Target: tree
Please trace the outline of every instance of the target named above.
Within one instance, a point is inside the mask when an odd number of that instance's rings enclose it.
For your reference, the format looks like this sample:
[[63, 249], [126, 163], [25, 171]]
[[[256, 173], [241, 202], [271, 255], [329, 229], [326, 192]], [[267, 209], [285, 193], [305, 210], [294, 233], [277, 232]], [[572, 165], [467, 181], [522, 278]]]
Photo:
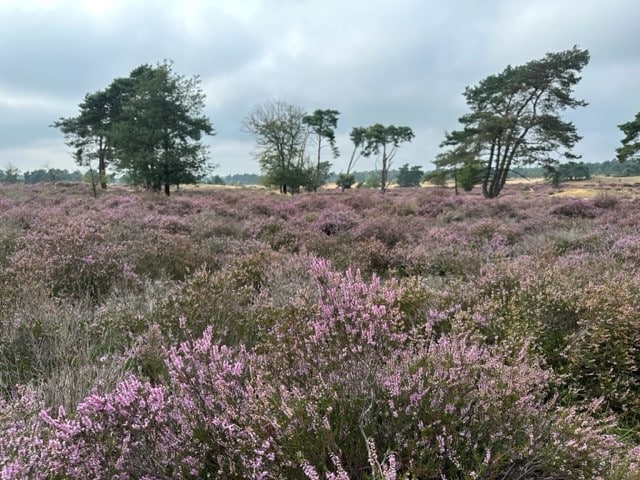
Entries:
[[465, 192], [469, 192], [473, 190], [473, 187], [482, 182], [484, 171], [484, 165], [479, 160], [473, 160], [463, 164], [461, 168], [457, 172], [457, 177], [456, 181]]
[[355, 182], [355, 177], [353, 174], [341, 173], [337, 176], [336, 185], [343, 191], [352, 187]]
[[[522, 66], [508, 67], [499, 74], [489, 76], [473, 87], [465, 89], [464, 95], [471, 111], [459, 119], [464, 129], [452, 133], [443, 143], [470, 154], [484, 162], [485, 168], [482, 184], [483, 194], [486, 198], [495, 198], [500, 194], [512, 166], [538, 163], [542, 166], [559, 164], [558, 155], [571, 159], [579, 158], [571, 153], [571, 149], [581, 138], [572, 122], [563, 121], [560, 115], [564, 110], [588, 105], [585, 101], [574, 99], [572, 89], [580, 80], [578, 74], [589, 62], [589, 52], [574, 46], [571, 50], [555, 53], [548, 53], [541, 59], [531, 61]], [[566, 149], [559, 154], [561, 148]]]
[[350, 188], [355, 182], [355, 177], [350, 173], [356, 162], [362, 155], [365, 142], [365, 136], [367, 129], [363, 127], [354, 127], [350, 133], [350, 138], [354, 145], [354, 147], [345, 173], [340, 173], [338, 177], [337, 184], [341, 189], [343, 191]]
[[441, 143], [440, 147], [450, 146], [449, 150], [438, 154], [434, 163], [438, 169], [444, 172], [445, 178], [453, 178], [455, 194], [459, 193], [458, 187], [462, 186], [464, 191], [471, 191], [475, 185], [481, 181], [482, 163], [477, 158], [480, 152], [476, 149], [471, 149], [469, 145], [465, 142], [466, 138], [466, 132], [455, 131], [451, 132], [445, 132], [445, 140]]
[[380, 156], [381, 163], [380, 178], [380, 190], [384, 194], [388, 185], [388, 176], [390, 167], [393, 160], [401, 143], [411, 141], [415, 136], [410, 128], [405, 126], [397, 127], [393, 125], [385, 126], [381, 124], [375, 124], [366, 128], [363, 137], [363, 141], [362, 155], [369, 158], [372, 154]]
[[588, 166], [583, 162], [575, 162], [571, 161], [566, 163], [555, 166], [546, 167], [545, 179], [554, 186], [559, 186], [562, 181], [574, 181], [587, 180], [592, 177]]
[[[331, 147], [333, 158], [339, 157], [339, 152], [335, 144], [335, 130], [337, 127], [339, 112], [336, 110], [324, 110], [318, 109], [311, 115], [304, 115], [303, 121], [312, 131], [316, 135], [317, 151], [317, 160], [316, 167], [315, 184], [311, 186], [314, 191], [322, 185], [321, 168], [321, 158], [322, 140], [326, 139]], [[325, 162], [327, 173], [330, 165]]]
[[244, 120], [243, 125], [244, 130], [254, 135], [256, 143], [256, 150], [255, 155], [261, 166], [264, 176], [264, 181], [270, 185], [278, 185], [281, 193], [298, 193], [302, 186], [308, 185], [310, 178], [315, 178], [317, 171], [305, 156], [305, 150], [309, 132], [304, 121], [306, 114], [304, 110], [300, 107], [281, 100], [274, 100], [265, 104], [257, 105]]
[[630, 159], [637, 159], [640, 151], [640, 112], [636, 114], [635, 119], [629, 122], [617, 126], [619, 127], [625, 135], [625, 138], [621, 140], [622, 146], [616, 149], [618, 162], [619, 161], [623, 163]]
[[164, 184], [164, 192], [169, 196], [171, 184], [194, 183], [203, 176], [208, 167], [206, 147], [200, 142], [203, 134], [214, 135], [213, 129], [208, 119], [202, 115], [204, 97], [198, 77], [187, 78], [174, 73], [170, 61], [153, 67], [145, 64], [133, 70], [129, 77], [115, 79], [106, 89], [87, 94], [80, 106], [79, 116], [59, 119], [52, 126], [59, 128], [65, 137], [66, 143], [72, 148], [77, 164], [92, 167], [91, 161], [98, 159], [98, 176], [102, 189], [106, 188], [106, 169], [110, 162], [116, 169], [127, 172], [128, 176], [134, 183], [159, 191]]
[[117, 169], [128, 173], [133, 183], [159, 192], [163, 187], [165, 194], [170, 195], [170, 185], [197, 183], [207, 172], [210, 166], [207, 156], [207, 149], [202, 142], [203, 135], [215, 135], [209, 119], [203, 114], [205, 96], [200, 85], [200, 79], [196, 76], [190, 78], [174, 73], [171, 63], [165, 62], [154, 67], [145, 64], [133, 70], [128, 80], [117, 79], [111, 86], [128, 91], [120, 112], [109, 131], [115, 153], [114, 163]]
[[17, 167], [10, 163], [6, 165], [4, 173], [4, 181], [8, 183], [17, 183], [19, 178], [20, 172], [20, 171]]
[[438, 187], [446, 187], [447, 179], [447, 172], [441, 169], [438, 169], [428, 172], [424, 175], [423, 180], [432, 184]]
[[92, 160], [98, 160], [98, 175], [102, 190], [107, 188], [107, 178], [106, 169], [113, 153], [112, 142], [112, 128], [121, 113], [123, 104], [130, 89], [130, 82], [126, 79], [117, 79], [106, 89], [87, 94], [84, 99], [79, 105], [80, 113], [77, 117], [60, 118], [51, 125], [61, 131], [65, 138], [66, 144], [74, 150], [74, 157], [78, 165], [91, 167]]
[[397, 179], [398, 187], [412, 187], [419, 186], [424, 174], [420, 166], [412, 166], [410, 169], [408, 163], [399, 168]]

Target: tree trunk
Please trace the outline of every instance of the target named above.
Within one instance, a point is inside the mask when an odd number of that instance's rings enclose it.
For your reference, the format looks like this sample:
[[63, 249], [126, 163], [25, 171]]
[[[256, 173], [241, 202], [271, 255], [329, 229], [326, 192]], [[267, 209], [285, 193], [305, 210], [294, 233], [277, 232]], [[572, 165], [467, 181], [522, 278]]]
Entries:
[[[457, 169], [454, 164], [454, 189], [456, 197], [458, 195], [459, 195], [458, 187], [457, 170]], [[446, 183], [446, 178], [445, 181]]]
[[170, 185], [167, 181], [167, 183], [164, 183], [164, 193], [168, 196], [170, 196]]
[[316, 178], [315, 184], [313, 190], [315, 191], [319, 188], [320, 184], [320, 169], [321, 147], [321, 138], [322, 138], [319, 134], [318, 139], [318, 146], [317, 157]]
[[98, 175], [101, 187], [103, 190], [107, 190], [106, 175], [106, 166], [107, 144], [105, 139], [101, 136], [99, 144], [99, 152]]
[[386, 145], [383, 146], [382, 159], [381, 184], [381, 192], [384, 196], [386, 189], [386, 185], [388, 173], [388, 166], [387, 164], [388, 160], [386, 152]]

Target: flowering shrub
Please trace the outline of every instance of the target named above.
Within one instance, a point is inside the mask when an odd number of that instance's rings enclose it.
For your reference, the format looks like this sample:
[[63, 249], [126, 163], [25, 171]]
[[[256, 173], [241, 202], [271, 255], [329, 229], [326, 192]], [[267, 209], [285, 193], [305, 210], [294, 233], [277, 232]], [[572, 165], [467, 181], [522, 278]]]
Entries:
[[554, 208], [551, 212], [552, 215], [582, 218], [595, 218], [598, 214], [598, 210], [591, 204], [581, 200], [574, 200], [569, 203], [565, 203]]
[[168, 198], [113, 189], [94, 200], [86, 188], [0, 186], [0, 419], [0, 479], [45, 478], [185, 479], [196, 478], [332, 479], [473, 478], [598, 478], [616, 480], [640, 478], [639, 356], [638, 202], [622, 197], [579, 201], [549, 195], [548, 186], [509, 186], [497, 201], [485, 202], [477, 192], [456, 196], [448, 189], [396, 189], [387, 193], [326, 191], [289, 197], [253, 190], [189, 190]]
[[126, 258], [124, 245], [110, 242], [105, 232], [105, 228], [92, 219], [87, 218], [82, 221], [67, 221], [61, 224], [48, 225], [44, 231], [32, 230], [20, 240], [26, 246], [11, 257], [13, 271], [26, 280], [37, 277], [47, 283], [53, 295], [62, 296], [69, 295], [78, 298], [88, 297], [97, 301], [103, 298], [115, 285], [124, 285], [136, 280], [136, 275]]

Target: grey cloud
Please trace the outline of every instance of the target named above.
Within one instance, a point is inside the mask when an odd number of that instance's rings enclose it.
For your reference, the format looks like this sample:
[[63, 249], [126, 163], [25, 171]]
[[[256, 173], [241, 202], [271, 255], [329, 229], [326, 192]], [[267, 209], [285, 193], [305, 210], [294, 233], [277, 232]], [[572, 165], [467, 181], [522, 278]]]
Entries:
[[[252, 139], [239, 128], [243, 118], [256, 105], [277, 97], [309, 108], [335, 108], [342, 112], [338, 133], [344, 157], [349, 150], [348, 133], [353, 126], [377, 122], [410, 125], [417, 134], [413, 144], [403, 146], [398, 155], [398, 163], [414, 162], [429, 168], [445, 130], [457, 128], [457, 118], [467, 110], [461, 95], [465, 87], [503, 69], [507, 64], [518, 64], [577, 44], [592, 51], [592, 60], [576, 93], [590, 103], [590, 107], [569, 114], [585, 137], [579, 148], [588, 162], [610, 158], [620, 138], [616, 125], [631, 118], [640, 108], [640, 94], [636, 85], [640, 70], [635, 20], [640, 15], [640, 5], [634, 0], [575, 0], [526, 2], [457, 0], [442, 2], [370, 0], [286, 0], [206, 1], [202, 0], [117, 2], [107, 14], [92, 18], [77, 7], [77, 2], [58, 0], [59, 7], [41, 11], [0, 11], [0, 153], [10, 146], [28, 145], [31, 159], [39, 141], [62, 137], [46, 125], [59, 116], [73, 115], [85, 94], [106, 86], [114, 77], [126, 75], [139, 64], [174, 59], [176, 71], [186, 75], [200, 74], [207, 97], [207, 111], [218, 133], [211, 141], [214, 160], [220, 164], [219, 173], [259, 170], [251, 157]], [[15, 100], [19, 94], [23, 100], [34, 100], [27, 110]], [[2, 101], [2, 95], [14, 96], [13, 102]], [[336, 160], [336, 171], [346, 161]]]

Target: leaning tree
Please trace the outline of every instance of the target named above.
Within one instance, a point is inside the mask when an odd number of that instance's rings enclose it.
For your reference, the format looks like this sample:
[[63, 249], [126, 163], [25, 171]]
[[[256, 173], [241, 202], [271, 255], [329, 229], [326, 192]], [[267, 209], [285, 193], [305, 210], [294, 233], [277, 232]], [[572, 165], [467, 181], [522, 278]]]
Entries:
[[589, 62], [589, 52], [575, 46], [571, 49], [555, 53], [547, 53], [543, 58], [515, 67], [509, 66], [497, 75], [488, 76], [477, 85], [465, 89], [464, 96], [471, 111], [460, 118], [463, 129], [448, 134], [442, 146], [451, 148], [457, 157], [472, 158], [483, 161], [485, 168], [482, 183], [483, 195], [487, 198], [496, 198], [504, 186], [512, 166], [537, 163], [544, 167], [558, 164], [560, 158], [577, 159], [571, 150], [580, 139], [574, 124], [561, 118], [562, 111], [588, 105], [585, 101], [574, 98], [573, 88], [581, 78], [578, 74]]

